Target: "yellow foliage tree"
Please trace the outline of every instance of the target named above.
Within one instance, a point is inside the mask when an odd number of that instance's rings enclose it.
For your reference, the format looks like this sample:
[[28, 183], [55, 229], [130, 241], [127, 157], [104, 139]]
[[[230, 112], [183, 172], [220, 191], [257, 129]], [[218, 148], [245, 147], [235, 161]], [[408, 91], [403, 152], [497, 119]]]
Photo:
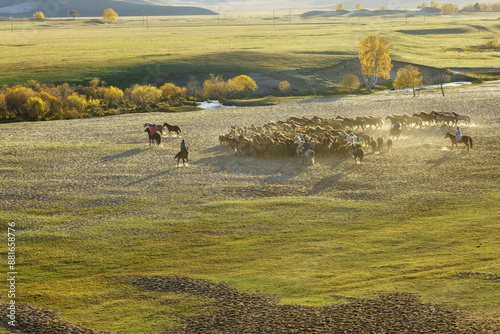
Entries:
[[388, 43], [384, 38], [379, 38], [377, 34], [370, 34], [361, 40], [358, 45], [359, 52], [358, 54], [358, 58], [360, 62], [365, 83], [368, 87], [369, 91], [376, 85], [378, 78], [383, 77], [381, 78], [389, 79], [392, 66], [390, 55], [390, 48]]
[[109, 8], [103, 11], [103, 20], [112, 23], [116, 23], [118, 20], [118, 15], [113, 9]]
[[215, 98], [222, 101], [230, 90], [227, 83], [224, 81], [220, 75], [210, 74], [210, 78], [204, 81], [203, 86], [203, 95], [207, 98]]
[[35, 19], [39, 19], [42, 20], [44, 19], [44, 15], [43, 12], [39, 11], [41, 12], [35, 12], [37, 13], [33, 14], [33, 18]]
[[167, 83], [160, 87], [161, 93], [162, 91], [162, 96], [166, 101], [170, 103], [175, 101], [184, 96], [187, 94], [187, 90], [188, 89], [179, 87], [172, 83]]
[[291, 89], [290, 83], [287, 81], [285, 80], [280, 82], [278, 87], [280, 91], [286, 94], [287, 96], [287, 92]]
[[452, 3], [448, 3], [441, 6], [441, 14], [446, 15], [454, 14], [454, 13], [458, 12], [460, 8], [459, 7], [458, 5]]
[[422, 77], [419, 72], [418, 68], [412, 65], [408, 65], [398, 70], [397, 76], [393, 84], [396, 89], [412, 88], [414, 97], [415, 97], [415, 88], [422, 85]]
[[356, 3], [355, 9], [359, 10], [362, 9], [363, 9], [363, 5], [358, 3], [357, 5]]
[[434, 8], [439, 8], [441, 7], [439, 3], [435, 1], [431, 1], [430, 4], [431, 7]]
[[336, 4], [334, 7], [335, 10], [338, 11], [342, 10], [346, 10], [344, 4], [342, 3], [338, 3], [340, 4]]
[[253, 79], [248, 76], [244, 75], [241, 75], [229, 80], [228, 83], [236, 92], [244, 92], [246, 96], [252, 95], [251, 94], [251, 92], [257, 90], [258, 88], [257, 84], [256, 83]]

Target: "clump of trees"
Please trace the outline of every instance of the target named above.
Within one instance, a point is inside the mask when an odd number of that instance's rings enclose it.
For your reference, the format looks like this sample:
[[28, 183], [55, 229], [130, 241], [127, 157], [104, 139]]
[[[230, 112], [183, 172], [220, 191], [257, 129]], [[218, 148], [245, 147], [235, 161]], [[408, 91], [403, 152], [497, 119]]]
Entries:
[[396, 79], [394, 80], [393, 84], [396, 89], [400, 89], [411, 88], [413, 91], [413, 96], [416, 97], [415, 90], [416, 88], [422, 86], [422, 82], [423, 78], [420, 74], [418, 68], [412, 65], [408, 65], [398, 70]]
[[348, 74], [344, 76], [339, 83], [340, 87], [353, 91], [359, 88], [360, 84], [359, 78], [357, 75], [353, 74]]
[[45, 18], [43, 12], [39, 11], [40, 12], [37, 12], [33, 14], [33, 18], [39, 20], [43, 20]]
[[221, 75], [210, 74], [209, 79], [205, 80], [203, 84], [203, 96], [208, 99], [216, 99], [220, 101], [224, 101], [230, 97], [235, 97], [240, 96], [251, 97], [252, 92], [258, 89], [258, 87], [254, 80], [244, 74], [231, 79], [226, 82]]

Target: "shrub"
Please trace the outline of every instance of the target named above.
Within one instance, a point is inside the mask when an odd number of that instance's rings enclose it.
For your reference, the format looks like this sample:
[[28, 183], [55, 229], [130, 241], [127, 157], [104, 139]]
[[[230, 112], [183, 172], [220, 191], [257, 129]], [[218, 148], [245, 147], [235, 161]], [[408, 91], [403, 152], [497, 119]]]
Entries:
[[39, 97], [45, 104], [46, 111], [45, 118], [51, 118], [53, 117], [61, 111], [61, 102], [55, 97], [44, 91], [39, 94]]
[[27, 107], [27, 103], [29, 98], [37, 96], [35, 92], [28, 88], [20, 86], [15, 86], [7, 91], [5, 95], [5, 102], [7, 110], [12, 114], [12, 116], [27, 120], [32, 118], [30, 112]]
[[285, 80], [280, 82], [278, 87], [280, 91], [286, 94], [288, 93], [288, 92], [291, 88], [290, 83], [287, 81]]
[[244, 92], [245, 96], [251, 96], [251, 92], [257, 90], [258, 88], [257, 84], [256, 83], [253, 79], [248, 76], [244, 75], [240, 75], [228, 81], [228, 91], [243, 92]]
[[43, 119], [45, 116], [47, 111], [45, 102], [39, 97], [30, 97], [27, 102], [27, 106], [28, 114], [30, 115], [30, 119]]
[[494, 49], [492, 50], [500, 49], [500, 44], [492, 40], [488, 40], [490, 41], [486, 42], [485, 47], [487, 49]]
[[127, 98], [130, 103], [135, 106], [142, 110], [146, 110], [146, 108], [157, 105], [160, 100], [161, 96], [161, 90], [153, 86], [149, 85], [145, 86], [137, 84], [131, 87], [131, 89], [127, 90]]
[[210, 78], [204, 81], [203, 86], [203, 95], [207, 98], [212, 99], [216, 99], [220, 101], [224, 99], [231, 90], [227, 83], [224, 81], [220, 75], [210, 74]]
[[102, 91], [104, 91], [103, 98], [109, 108], [117, 108], [123, 101], [124, 94], [122, 90], [116, 87], [112, 86], [108, 88], [106, 88]]
[[162, 94], [162, 98], [169, 103], [172, 103], [178, 100], [183, 97], [187, 95], [187, 89], [185, 88], [181, 88], [171, 83], [167, 83], [160, 87], [160, 89]]
[[353, 90], [358, 89], [360, 85], [359, 77], [356, 75], [352, 74], [348, 74], [344, 76], [339, 83], [339, 85], [343, 88]]
[[64, 104], [66, 111], [67, 116], [70, 118], [79, 118], [84, 116], [85, 114], [85, 110], [87, 106], [87, 101], [84, 96], [82, 96], [76, 93], [75, 93], [70, 96], [69, 96], [65, 99]]

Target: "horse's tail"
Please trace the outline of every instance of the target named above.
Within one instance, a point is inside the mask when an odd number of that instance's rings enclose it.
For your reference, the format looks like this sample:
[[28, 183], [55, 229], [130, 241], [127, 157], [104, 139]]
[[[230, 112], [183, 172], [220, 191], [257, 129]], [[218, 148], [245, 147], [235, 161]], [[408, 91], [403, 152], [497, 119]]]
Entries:
[[182, 134], [182, 132], [180, 128], [181, 127], [177, 127], [178, 131], [178, 134]]
[[472, 138], [470, 136], [469, 138], [470, 148], [473, 148]]

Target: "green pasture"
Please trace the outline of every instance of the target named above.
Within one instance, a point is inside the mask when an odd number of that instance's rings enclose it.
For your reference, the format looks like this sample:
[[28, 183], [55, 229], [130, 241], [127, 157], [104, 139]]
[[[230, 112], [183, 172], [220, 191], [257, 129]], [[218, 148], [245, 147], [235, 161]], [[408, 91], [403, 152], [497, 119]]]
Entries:
[[100, 77], [109, 84], [125, 88], [137, 83], [158, 84], [159, 80], [179, 79], [178, 74], [186, 76], [186, 83], [190, 73], [207, 75], [211, 73], [234, 75], [260, 72], [323, 68], [357, 56], [358, 40], [371, 33], [377, 33], [391, 41], [393, 59], [429, 66], [467, 68], [498, 68], [500, 51], [477, 49], [489, 40], [499, 41], [500, 24], [494, 18], [499, 13], [463, 14], [452, 17], [425, 17], [406, 18], [402, 15], [363, 17], [292, 17], [286, 12], [277, 12], [274, 21], [272, 15], [226, 15], [203, 17], [148, 17], [122, 18], [119, 24], [111, 25], [101, 23], [99, 19], [81, 18], [76, 20], [56, 19], [39, 22], [28, 20], [0, 20], [0, 84], [15, 85], [34, 79], [42, 83], [86, 83], [94, 77]]
[[[497, 230], [499, 221], [498, 213], [491, 210], [500, 200], [500, 193], [487, 193], [467, 198], [457, 198], [440, 195], [420, 195], [392, 200], [371, 202], [334, 200], [327, 198], [278, 198], [237, 201], [216, 201], [198, 205], [172, 206], [156, 203], [150, 195], [111, 206], [93, 206], [94, 197], [73, 195], [69, 198], [62, 197], [47, 209], [28, 209], [1, 213], [2, 229], [6, 230], [6, 222], [15, 219], [18, 223], [18, 256], [20, 303], [58, 310], [64, 319], [90, 327], [126, 333], [158, 332], [176, 325], [175, 315], [209, 312], [208, 301], [200, 298], [166, 293], [141, 291], [127, 282], [132, 278], [143, 275], [182, 275], [225, 282], [246, 292], [276, 296], [282, 303], [297, 303], [309, 305], [323, 305], [342, 302], [340, 297], [375, 297], [380, 294], [398, 291], [416, 293], [425, 301], [453, 306], [484, 317], [497, 311], [499, 303], [498, 280], [469, 276], [463, 272], [495, 273], [499, 271]], [[86, 209], [81, 203], [89, 203]]]

